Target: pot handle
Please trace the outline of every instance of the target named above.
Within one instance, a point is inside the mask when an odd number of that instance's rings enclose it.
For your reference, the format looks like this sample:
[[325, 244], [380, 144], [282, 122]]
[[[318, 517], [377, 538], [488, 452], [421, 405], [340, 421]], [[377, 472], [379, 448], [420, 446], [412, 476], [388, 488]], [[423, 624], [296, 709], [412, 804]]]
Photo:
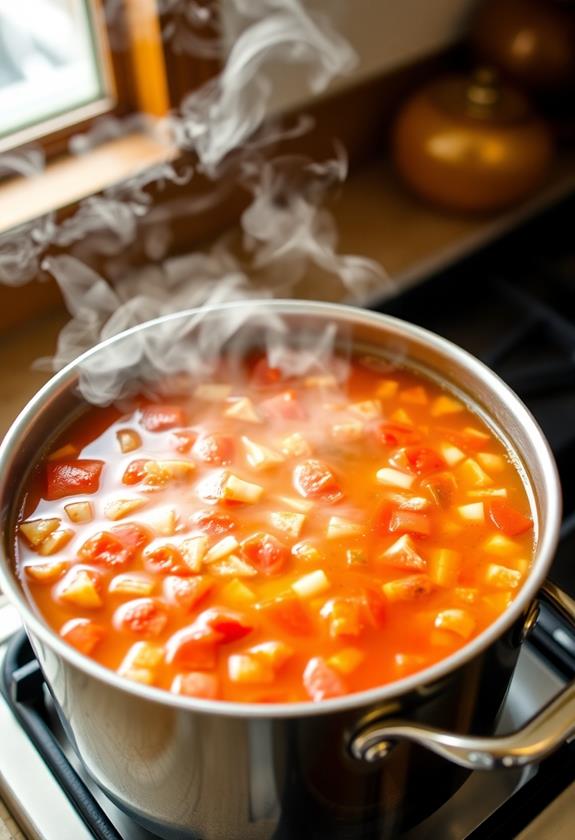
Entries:
[[[521, 767], [541, 760], [575, 735], [575, 680], [570, 683], [539, 712], [521, 728], [507, 735], [492, 737], [461, 736], [422, 725], [397, 720], [384, 723], [367, 725], [352, 735], [350, 750], [353, 757], [366, 762], [374, 762], [383, 758], [391, 751], [397, 741], [408, 741], [416, 743], [461, 766], [472, 770]], [[551, 604], [570, 625], [575, 628], [575, 601], [548, 580], [543, 586], [539, 594], [540, 599]]]

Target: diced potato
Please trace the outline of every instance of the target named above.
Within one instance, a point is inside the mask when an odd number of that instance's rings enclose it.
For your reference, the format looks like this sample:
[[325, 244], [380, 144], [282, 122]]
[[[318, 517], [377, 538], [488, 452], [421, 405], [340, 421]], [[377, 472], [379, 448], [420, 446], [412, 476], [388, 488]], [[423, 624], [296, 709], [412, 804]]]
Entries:
[[434, 400], [431, 407], [431, 417], [437, 417], [462, 412], [464, 408], [463, 404], [452, 397], [445, 395], [441, 395]]
[[246, 455], [246, 460], [251, 467], [257, 470], [263, 470], [273, 468], [284, 462], [286, 458], [282, 454], [260, 444], [256, 443], [244, 435], [241, 439]]
[[485, 518], [483, 501], [464, 505], [457, 507], [457, 511], [461, 518], [462, 518], [469, 522], [478, 523], [484, 522]]
[[383, 379], [378, 382], [375, 393], [376, 396], [384, 399], [393, 397], [398, 392], [399, 384], [397, 381], [389, 379]]
[[307, 574], [292, 583], [292, 588], [300, 598], [311, 598], [323, 593], [330, 588], [330, 581], [324, 571], [320, 569]]
[[141, 509], [147, 504], [149, 500], [145, 498], [132, 498], [128, 499], [117, 499], [109, 501], [104, 508], [104, 514], [109, 519], [115, 521], [125, 517]]
[[78, 453], [78, 448], [71, 444], [69, 442], [51, 453], [50, 454], [47, 459], [49, 461], [53, 461], [63, 459], [76, 457]]
[[335, 441], [343, 443], [353, 442], [362, 438], [365, 428], [364, 424], [360, 421], [352, 420], [331, 425], [331, 436]]
[[368, 562], [368, 558], [364, 550], [359, 548], [347, 548], [346, 551], [346, 562], [348, 566], [355, 566], [357, 567], [366, 566]]
[[489, 434], [475, 428], [471, 427], [465, 427], [463, 430], [463, 434], [472, 441], [477, 443], [488, 442], [490, 438]]
[[450, 519], [444, 519], [443, 521], [439, 522], [438, 535], [445, 537], [452, 537], [456, 536], [461, 533], [464, 527], [460, 522], [457, 522]]
[[457, 447], [448, 443], [443, 443], [439, 445], [439, 451], [448, 466], [454, 466], [463, 461], [466, 457], [465, 453]]
[[85, 609], [96, 609], [101, 607], [103, 603], [102, 599], [100, 595], [98, 580], [93, 574], [84, 569], [75, 569], [70, 574], [63, 582], [63, 585], [59, 591], [59, 595], [60, 599], [66, 602]]
[[502, 591], [482, 596], [482, 603], [486, 605], [498, 614], [504, 611], [511, 603], [513, 599], [512, 593], [508, 591]]
[[327, 374], [325, 375], [319, 375], [309, 376], [304, 379], [304, 386], [307, 388], [315, 388], [326, 389], [335, 388], [337, 385], [337, 379], [332, 375]]
[[516, 553], [519, 548], [518, 543], [502, 534], [494, 534], [485, 541], [482, 547], [487, 553], [495, 554], [505, 556]]
[[224, 577], [252, 577], [257, 574], [257, 570], [249, 563], [240, 558], [237, 555], [231, 554], [223, 559], [216, 561], [210, 565], [210, 571], [212, 574]]
[[51, 534], [58, 528], [61, 522], [60, 518], [49, 518], [47, 519], [41, 519], [31, 520], [21, 523], [19, 527], [19, 532], [26, 540], [31, 548], [36, 548]]
[[409, 489], [415, 480], [415, 476], [400, 471], [389, 467], [378, 469], [376, 474], [376, 478], [379, 483], [386, 485], [398, 487], [405, 489]]
[[349, 411], [355, 414], [364, 420], [371, 420], [379, 418], [381, 415], [381, 405], [379, 400], [367, 400], [349, 405]]
[[151, 595], [155, 587], [155, 583], [152, 579], [141, 574], [129, 572], [116, 575], [109, 583], [108, 591], [112, 593], [137, 597], [143, 597]]
[[222, 488], [222, 495], [224, 499], [248, 503], [257, 503], [261, 497], [264, 491], [263, 485], [247, 482], [231, 473], [227, 477]]
[[427, 563], [425, 559], [420, 556], [416, 549], [413, 539], [408, 534], [404, 534], [390, 546], [379, 556], [378, 560], [383, 563], [401, 568], [412, 569], [422, 571], [426, 569]]
[[238, 549], [239, 544], [236, 538], [232, 534], [224, 537], [209, 549], [205, 555], [203, 561], [204, 563], [209, 564], [224, 558]]
[[150, 511], [147, 517], [147, 523], [155, 532], [159, 536], [173, 536], [176, 530], [178, 523], [178, 513], [172, 508], [158, 508]]
[[118, 670], [120, 675], [133, 681], [148, 685], [153, 685], [157, 677], [157, 669], [163, 658], [164, 652], [161, 646], [148, 642], [142, 641], [134, 644], [130, 649], [126, 655]]
[[429, 641], [432, 646], [446, 648], [452, 648], [458, 644], [457, 636], [455, 634], [443, 629], [433, 628], [429, 634]]
[[292, 547], [292, 554], [298, 559], [307, 562], [322, 562], [323, 557], [318, 548], [308, 541], [302, 541]]
[[486, 487], [494, 482], [491, 478], [473, 458], [467, 458], [464, 462], [459, 465], [457, 471], [458, 477], [465, 483], [476, 488], [481, 487]]
[[504, 470], [506, 465], [506, 460], [501, 455], [483, 452], [479, 452], [476, 456], [477, 460], [483, 468], [489, 472], [500, 472]]
[[426, 390], [421, 386], [416, 386], [411, 388], [401, 391], [399, 395], [399, 400], [414, 405], [428, 405], [429, 399]]
[[276, 670], [280, 669], [294, 654], [294, 649], [284, 642], [275, 640], [261, 643], [252, 647], [248, 650], [248, 654], [254, 656], [269, 665]]
[[65, 505], [65, 510], [68, 517], [73, 523], [78, 524], [86, 523], [92, 521], [94, 515], [93, 511], [93, 507], [91, 503], [87, 501], [83, 501], [79, 502], [76, 502]]
[[387, 599], [392, 602], [399, 601], [410, 601], [422, 598], [430, 594], [434, 588], [434, 583], [426, 574], [418, 574], [391, 581], [383, 584], [382, 589]]
[[523, 557], [508, 559], [507, 562], [512, 564], [513, 568], [517, 569], [521, 574], [523, 576], [525, 576], [529, 569], [531, 564], [527, 558]]
[[462, 566], [462, 558], [460, 553], [454, 550], [445, 548], [441, 548], [431, 552], [428, 563], [428, 573], [433, 582], [440, 586], [451, 588], [457, 582]]
[[258, 657], [247, 654], [234, 654], [228, 657], [228, 676], [231, 681], [237, 683], [270, 683], [274, 681], [274, 670], [270, 664]]
[[522, 576], [521, 571], [497, 564], [488, 564], [485, 574], [485, 579], [486, 583], [498, 589], [514, 589], [518, 587], [521, 581]]
[[308, 457], [312, 455], [312, 449], [308, 441], [301, 434], [297, 432], [285, 437], [281, 440], [280, 448], [283, 454], [289, 457]]
[[46, 584], [51, 583], [58, 579], [69, 567], [69, 563], [61, 561], [54, 561], [41, 563], [29, 564], [25, 565], [25, 572], [27, 577], [37, 583], [41, 583]]
[[430, 508], [430, 503], [428, 499], [418, 496], [407, 496], [400, 494], [390, 494], [386, 497], [395, 502], [401, 510], [418, 511], [424, 511]]
[[256, 602], [257, 598], [253, 590], [236, 577], [223, 586], [221, 593], [222, 598], [225, 603], [230, 603], [237, 606], [247, 606]]
[[195, 471], [195, 463], [189, 460], [149, 460], [144, 464], [143, 468], [145, 475], [144, 483], [155, 485], [164, 485], [172, 481], [188, 481], [193, 475]]
[[400, 424], [413, 426], [413, 420], [409, 414], [402, 408], [399, 408], [391, 414], [389, 419], [394, 422]]
[[251, 400], [245, 396], [236, 400], [223, 412], [224, 416], [230, 418], [256, 424], [260, 424], [263, 422], [261, 417], [258, 414]]
[[118, 673], [125, 678], [138, 683], [150, 686], [154, 684], [156, 677], [155, 672], [150, 669], [140, 669], [128, 667], [122, 670], [118, 670]]
[[347, 647], [328, 658], [327, 663], [341, 673], [347, 675], [353, 672], [364, 661], [366, 654], [357, 648], [351, 647]]
[[463, 639], [468, 639], [472, 634], [475, 628], [476, 624], [475, 620], [471, 614], [464, 609], [454, 608], [444, 610], [438, 613], [434, 623], [436, 628], [454, 633]]
[[141, 447], [142, 441], [140, 434], [133, 429], [126, 428], [118, 430], [116, 436], [122, 453], [128, 453]]
[[456, 587], [454, 590], [454, 594], [457, 599], [463, 602], [468, 604], [472, 604], [477, 602], [479, 598], [479, 590], [475, 588], [469, 587]]
[[36, 549], [39, 554], [43, 556], [48, 556], [54, 554], [66, 545], [71, 540], [75, 533], [70, 529], [57, 529], [47, 536]]
[[506, 488], [483, 488], [479, 490], [471, 490], [466, 493], [469, 498], [486, 498], [495, 497], [506, 498], [508, 494]]
[[283, 512], [273, 512], [269, 514], [269, 519], [271, 526], [285, 533], [290, 537], [297, 538], [300, 534], [306, 517], [304, 513], [300, 513], [281, 511]]
[[403, 672], [412, 672], [421, 669], [426, 663], [425, 657], [415, 654], [399, 652], [395, 654], [394, 659], [395, 664], [398, 669]]
[[207, 536], [196, 536], [184, 540], [177, 546], [187, 567], [193, 572], [199, 572], [207, 550], [208, 540]]
[[281, 504], [286, 505], [301, 513], [307, 513], [314, 507], [314, 503], [310, 500], [292, 497], [282, 496], [276, 496], [275, 500]]
[[194, 398], [204, 401], [211, 402], [224, 402], [229, 396], [232, 389], [231, 385], [214, 383], [205, 383], [197, 386], [193, 393]]
[[331, 516], [329, 520], [326, 534], [329, 539], [344, 539], [344, 538], [357, 536], [362, 534], [363, 530], [361, 525], [351, 520], [338, 516]]

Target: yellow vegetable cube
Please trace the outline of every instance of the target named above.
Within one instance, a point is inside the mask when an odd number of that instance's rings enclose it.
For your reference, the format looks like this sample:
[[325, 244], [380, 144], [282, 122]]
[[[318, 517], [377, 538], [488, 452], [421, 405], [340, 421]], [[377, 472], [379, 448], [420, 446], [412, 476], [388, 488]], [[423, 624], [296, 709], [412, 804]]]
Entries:
[[68, 517], [73, 523], [78, 524], [86, 523], [92, 521], [94, 515], [93, 512], [93, 508], [91, 503], [87, 501], [82, 501], [65, 505], [65, 510]]

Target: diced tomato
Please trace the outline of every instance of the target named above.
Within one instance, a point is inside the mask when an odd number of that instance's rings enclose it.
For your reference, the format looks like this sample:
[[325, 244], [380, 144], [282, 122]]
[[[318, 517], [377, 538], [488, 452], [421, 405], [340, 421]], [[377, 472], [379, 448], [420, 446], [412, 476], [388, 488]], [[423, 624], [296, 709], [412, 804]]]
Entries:
[[118, 628], [143, 638], [151, 638], [160, 635], [166, 627], [168, 620], [167, 609], [161, 602], [151, 598], [140, 598], [121, 605], [114, 614], [114, 623]]
[[194, 671], [177, 675], [172, 684], [171, 689], [173, 692], [181, 695], [205, 699], [217, 699], [219, 692], [219, 686], [217, 677], [215, 675], [202, 672], [192, 672]]
[[494, 525], [507, 536], [512, 537], [523, 533], [529, 530], [533, 524], [532, 519], [513, 508], [504, 498], [493, 498], [490, 502], [488, 507], [489, 515]]
[[201, 575], [185, 578], [175, 575], [169, 575], [164, 582], [164, 590], [168, 601], [173, 602], [185, 610], [190, 611], [202, 600], [213, 587], [214, 583], [206, 576]]
[[452, 474], [447, 472], [437, 474], [425, 479], [421, 482], [421, 486], [427, 490], [435, 502], [435, 503], [446, 510], [452, 504], [457, 486], [456, 480]]
[[386, 602], [382, 594], [377, 590], [370, 588], [366, 588], [362, 600], [362, 608], [366, 623], [370, 626], [376, 628], [380, 628], [384, 626], [387, 618], [387, 611]]
[[235, 449], [233, 439], [229, 436], [218, 433], [202, 434], [196, 441], [193, 448], [193, 453], [197, 458], [203, 462], [221, 466], [231, 463], [233, 459]]
[[190, 670], [212, 670], [216, 665], [217, 657], [216, 636], [212, 631], [191, 626], [183, 628], [170, 637], [166, 644], [166, 662]]
[[149, 459], [138, 459], [131, 462], [126, 469], [123, 475], [122, 480], [123, 483], [129, 485], [133, 485], [138, 483], [143, 480], [146, 474], [144, 467]]
[[46, 500], [56, 500], [70, 495], [94, 493], [99, 489], [100, 474], [105, 463], [101, 460], [79, 459], [78, 460], [48, 461], [45, 466], [46, 472]]
[[217, 635], [217, 640], [223, 643], [227, 643], [235, 641], [242, 638], [252, 632], [253, 626], [242, 614], [234, 611], [221, 608], [211, 608], [200, 614], [196, 620], [197, 625], [201, 627], [207, 627], [214, 631]]
[[101, 531], [89, 538], [79, 549], [77, 553], [80, 558], [96, 564], [112, 567], [123, 566], [129, 563], [133, 555], [124, 545], [121, 540], [108, 531]]
[[317, 459], [310, 459], [296, 466], [293, 473], [293, 479], [295, 488], [303, 497], [315, 499], [329, 503], [335, 503], [343, 498], [343, 493], [334, 475], [327, 465]]
[[197, 439], [198, 433], [189, 429], [183, 429], [173, 432], [171, 439], [171, 446], [177, 451], [184, 454], [188, 453]]
[[308, 417], [304, 408], [299, 401], [295, 391], [289, 390], [261, 402], [258, 407], [264, 416], [273, 420], [304, 420]]
[[184, 560], [181, 553], [176, 546], [168, 543], [149, 550], [144, 555], [144, 561], [147, 569], [151, 572], [159, 574], [169, 574], [180, 577], [187, 577], [194, 573]]
[[308, 694], [313, 701], [318, 701], [341, 696], [346, 693], [346, 688], [344, 683], [337, 671], [329, 666], [322, 657], [315, 657], [310, 659], [304, 671], [303, 678], [304, 686]]
[[127, 550], [134, 554], [151, 542], [154, 536], [153, 532], [148, 528], [137, 523], [128, 522], [111, 527], [111, 531], [122, 543]]
[[261, 532], [257, 532], [242, 542], [241, 547], [242, 553], [252, 566], [264, 574], [269, 575], [275, 574], [283, 570], [290, 557], [290, 550], [274, 536]]
[[193, 523], [199, 528], [208, 534], [214, 536], [218, 536], [223, 535], [236, 528], [237, 524], [234, 519], [227, 515], [208, 511], [203, 511], [194, 515], [192, 519]]
[[265, 358], [262, 358], [254, 365], [251, 376], [251, 384], [256, 387], [265, 387], [279, 384], [282, 380], [282, 373], [279, 368], [271, 367]]
[[372, 521], [372, 527], [376, 534], [380, 534], [381, 535], [389, 533], [391, 519], [396, 510], [396, 508], [389, 501], [385, 501], [378, 506]]
[[279, 625], [285, 632], [298, 636], [310, 636], [313, 632], [313, 624], [309, 614], [298, 597], [291, 594], [286, 594], [270, 600], [261, 602], [257, 608], [261, 610]]
[[373, 435], [378, 443], [385, 446], [407, 446], [419, 443], [421, 439], [421, 434], [413, 427], [406, 424], [387, 422], [379, 422], [373, 426]]
[[145, 408], [142, 413], [141, 423], [148, 431], [155, 432], [163, 431], [181, 426], [185, 426], [186, 422], [186, 415], [183, 407], [172, 405], [153, 405]]
[[392, 514], [389, 525], [389, 531], [394, 532], [408, 533], [418, 536], [428, 536], [431, 532], [431, 524], [429, 516], [421, 512], [402, 510], [397, 510]]
[[82, 653], [86, 655], [90, 655], [96, 647], [107, 635], [107, 630], [102, 626], [86, 618], [76, 618], [66, 622], [60, 630], [60, 636], [66, 641]]
[[414, 472], [419, 475], [426, 475], [446, 468], [445, 460], [430, 448], [422, 447], [410, 447], [405, 450], [408, 467]]

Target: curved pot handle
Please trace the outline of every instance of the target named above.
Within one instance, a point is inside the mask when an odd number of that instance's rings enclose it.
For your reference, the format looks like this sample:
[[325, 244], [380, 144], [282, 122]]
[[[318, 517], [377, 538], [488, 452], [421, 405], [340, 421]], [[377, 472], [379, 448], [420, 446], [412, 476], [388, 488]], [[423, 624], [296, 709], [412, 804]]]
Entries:
[[[488, 769], [521, 767], [541, 760], [575, 735], [575, 681], [572, 681], [535, 716], [517, 731], [503, 736], [487, 737], [463, 736], [400, 720], [368, 725], [353, 735], [350, 745], [351, 754], [361, 761], [373, 762], [385, 757], [394, 746], [396, 741], [409, 741], [425, 747], [453, 762], [468, 769]], [[568, 623], [575, 627], [575, 601], [550, 582], [546, 582], [540, 593], [540, 599], [550, 603]]]

